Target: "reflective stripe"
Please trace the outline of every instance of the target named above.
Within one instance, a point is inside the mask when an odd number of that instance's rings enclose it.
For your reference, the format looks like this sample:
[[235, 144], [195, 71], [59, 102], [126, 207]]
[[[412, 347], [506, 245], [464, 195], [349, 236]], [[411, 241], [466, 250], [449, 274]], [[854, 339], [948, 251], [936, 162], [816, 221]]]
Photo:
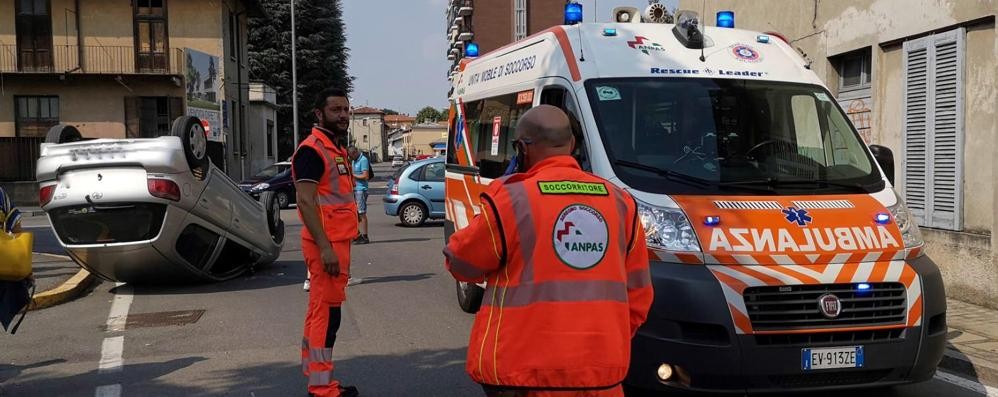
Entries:
[[651, 278], [649, 269], [642, 269], [629, 272], [627, 278], [627, 286], [628, 290], [631, 290], [643, 288], [651, 286]]
[[327, 371], [316, 371], [309, 374], [308, 379], [308, 386], [319, 386], [328, 385], [332, 383], [333, 379], [333, 370]]
[[332, 363], [333, 348], [313, 348], [309, 350], [309, 360], [314, 363]]
[[355, 202], [355, 198], [353, 194], [343, 194], [334, 192], [334, 193], [327, 195], [318, 195], [318, 205], [345, 205], [350, 204]]
[[531, 210], [529, 199], [525, 186], [522, 182], [508, 184], [503, 186], [510, 198], [515, 216], [517, 232], [519, 238], [521, 255], [524, 265], [520, 280], [520, 284], [528, 284], [533, 282], [534, 274], [534, 264], [533, 260], [536, 241], [535, 225]]
[[621, 254], [621, 258], [626, 258], [627, 254], [627, 243], [628, 245], [626, 222], [627, 224], [627, 205], [623, 198], [623, 194], [618, 188], [611, 188], [617, 205], [618, 214], [620, 222], [619, 223], [619, 245]]
[[486, 273], [462, 259], [457, 258], [449, 248], [444, 248], [443, 253], [451, 267], [451, 270], [469, 279], [476, 279], [484, 276]]
[[[538, 284], [529, 284], [505, 287], [505, 295], [502, 301], [503, 308], [528, 306], [535, 303], [550, 302], [589, 302], [602, 301], [626, 303], [628, 299], [627, 294], [627, 286], [623, 282], [603, 280], [567, 280], [565, 281], [551, 281]], [[492, 296], [486, 295], [483, 304], [488, 305], [495, 305]]]

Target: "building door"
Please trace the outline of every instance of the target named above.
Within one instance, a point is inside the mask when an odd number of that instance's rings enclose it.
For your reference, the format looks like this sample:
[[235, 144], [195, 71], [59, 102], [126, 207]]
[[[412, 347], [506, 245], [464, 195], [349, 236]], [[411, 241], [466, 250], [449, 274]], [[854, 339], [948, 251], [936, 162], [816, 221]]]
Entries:
[[180, 97], [125, 97], [126, 138], [153, 138], [170, 135], [172, 122], [183, 114], [183, 103]]
[[136, 60], [137, 73], [167, 71], [169, 63], [167, 50], [168, 46], [166, 0], [133, 0]]
[[48, 0], [17, 0], [15, 4], [18, 59], [18, 71], [51, 71], [53, 67], [52, 32], [50, 5]]

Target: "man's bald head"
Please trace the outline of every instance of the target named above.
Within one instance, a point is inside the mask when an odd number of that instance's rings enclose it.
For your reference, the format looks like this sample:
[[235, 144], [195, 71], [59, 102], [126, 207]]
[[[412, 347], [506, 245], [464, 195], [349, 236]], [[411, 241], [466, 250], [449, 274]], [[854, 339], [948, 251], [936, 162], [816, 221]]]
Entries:
[[534, 145], [552, 148], [565, 148], [566, 154], [572, 151], [573, 136], [569, 117], [559, 108], [548, 105], [541, 105], [526, 111], [517, 123], [516, 134], [518, 139], [526, 139]]

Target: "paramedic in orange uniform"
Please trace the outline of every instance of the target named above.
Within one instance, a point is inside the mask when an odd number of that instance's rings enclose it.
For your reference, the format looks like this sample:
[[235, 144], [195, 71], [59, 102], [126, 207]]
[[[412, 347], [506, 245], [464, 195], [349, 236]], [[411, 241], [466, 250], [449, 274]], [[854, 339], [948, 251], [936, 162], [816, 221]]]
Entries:
[[653, 298], [644, 231], [638, 219], [636, 205], [630, 194], [601, 178], [582, 171], [571, 155], [575, 142], [567, 115], [556, 107], [543, 105], [526, 112], [517, 124], [515, 144], [520, 172], [494, 181], [480, 197], [481, 213], [465, 228], [452, 235], [444, 252], [448, 269], [459, 281], [488, 283], [481, 309], [477, 313], [468, 349], [466, 369], [473, 380], [482, 384], [487, 396], [623, 396], [621, 384], [628, 370], [632, 335], [645, 320]]
[[349, 123], [349, 102], [345, 92], [337, 89], [327, 89], [318, 95], [314, 107], [317, 123], [308, 137], [303, 140], [293, 156], [293, 176], [297, 190], [298, 213], [305, 227], [302, 233], [302, 251], [308, 270], [311, 274], [311, 283], [302, 344], [302, 369], [308, 379], [309, 396], [358, 396], [357, 388], [341, 386], [333, 377], [332, 351], [341, 319], [341, 306], [346, 298], [346, 288], [350, 270], [350, 255], [351, 241], [357, 237], [358, 225], [356, 204], [354, 200], [354, 183], [346, 145]]

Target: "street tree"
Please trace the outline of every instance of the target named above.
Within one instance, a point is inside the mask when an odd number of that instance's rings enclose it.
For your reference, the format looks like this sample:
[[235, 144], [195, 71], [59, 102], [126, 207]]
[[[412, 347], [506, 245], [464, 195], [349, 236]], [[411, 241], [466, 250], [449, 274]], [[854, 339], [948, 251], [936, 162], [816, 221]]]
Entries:
[[416, 123], [435, 122], [441, 120], [441, 115], [439, 111], [435, 108], [431, 106], [426, 106], [417, 113], [416, 118]]
[[[337, 87], [349, 92], [352, 88], [352, 79], [347, 72], [348, 49], [345, 40], [341, 0], [296, 0], [296, 11], [298, 87], [299, 137], [307, 136], [308, 128], [315, 121], [311, 109], [312, 99], [322, 90], [329, 87]], [[248, 52], [251, 79], [261, 81], [275, 89], [278, 103], [279, 149], [283, 159], [294, 150], [293, 143], [292, 93], [290, 3], [286, 0], [260, 0], [269, 18], [252, 18], [249, 22], [249, 39]]]

